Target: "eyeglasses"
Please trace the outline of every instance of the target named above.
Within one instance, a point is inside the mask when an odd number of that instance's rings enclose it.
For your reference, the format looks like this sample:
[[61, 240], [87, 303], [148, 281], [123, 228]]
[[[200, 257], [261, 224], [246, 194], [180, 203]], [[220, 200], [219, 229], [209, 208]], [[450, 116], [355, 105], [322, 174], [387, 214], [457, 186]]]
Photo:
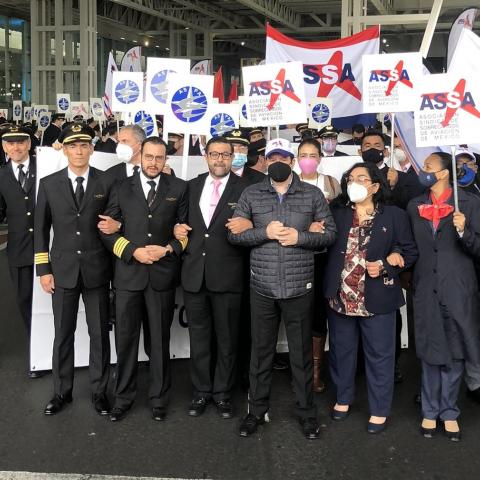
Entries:
[[220, 156], [221, 156], [223, 160], [228, 160], [231, 158], [232, 154], [229, 152], [219, 152], [211, 151], [213, 152], [208, 152], [209, 157], [213, 160], [218, 160]]
[[154, 161], [156, 163], [160, 163], [164, 161], [166, 156], [162, 155], [155, 156], [151, 154], [144, 154], [143, 157], [144, 160], [148, 162], [150, 162]]
[[362, 184], [362, 185], [367, 182], [372, 182], [371, 178], [365, 175], [361, 175], [355, 178], [351, 176], [350, 175], [347, 179], [347, 184], [350, 184], [354, 182], [357, 183]]

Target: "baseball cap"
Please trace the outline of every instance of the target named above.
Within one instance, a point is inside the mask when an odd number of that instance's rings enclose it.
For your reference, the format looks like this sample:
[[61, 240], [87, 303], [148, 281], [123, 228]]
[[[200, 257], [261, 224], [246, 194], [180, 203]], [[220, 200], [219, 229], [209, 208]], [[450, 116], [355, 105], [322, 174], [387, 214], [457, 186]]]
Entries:
[[273, 139], [267, 142], [265, 154], [267, 158], [275, 153], [278, 153], [284, 156], [289, 156], [294, 157], [295, 155], [288, 140], [280, 138], [276, 138], [278, 139]]

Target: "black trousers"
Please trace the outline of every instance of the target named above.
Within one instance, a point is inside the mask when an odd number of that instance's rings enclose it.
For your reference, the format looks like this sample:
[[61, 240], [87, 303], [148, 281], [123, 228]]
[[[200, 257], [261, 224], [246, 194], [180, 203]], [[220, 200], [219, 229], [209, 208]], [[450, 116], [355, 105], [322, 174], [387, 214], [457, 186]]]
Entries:
[[140, 329], [144, 315], [138, 312], [145, 312], [149, 327], [151, 348], [150, 357], [150, 380], [149, 399], [152, 407], [167, 407], [171, 387], [170, 348], [170, 330], [173, 319], [175, 304], [175, 290], [156, 291], [149, 285], [145, 290], [137, 291], [116, 290], [116, 318], [115, 331], [117, 354], [117, 370], [114, 407], [129, 408], [135, 399], [137, 387], [138, 353]]
[[263, 296], [251, 289], [252, 327], [252, 348], [250, 368], [249, 412], [260, 417], [268, 411], [271, 386], [273, 361], [275, 355], [280, 319], [283, 318], [285, 324], [294, 389], [296, 397], [296, 412], [298, 416], [304, 418], [316, 416], [316, 407], [313, 402], [312, 383], [313, 374], [312, 357], [312, 324], [313, 294], [309, 293], [300, 297], [285, 299], [274, 299]]
[[326, 254], [322, 252], [314, 254], [314, 310], [312, 324], [312, 332], [314, 337], [326, 337], [328, 331], [327, 314], [327, 302], [323, 294], [323, 280], [326, 262], [327, 261]]
[[109, 322], [109, 293], [108, 284], [97, 288], [85, 288], [80, 275], [75, 288], [67, 289], [57, 286], [52, 296], [52, 301], [54, 317], [55, 335], [53, 348], [52, 367], [55, 394], [62, 395], [71, 394], [73, 388], [74, 370], [74, 339], [77, 321], [79, 299], [81, 294], [85, 306], [87, 326], [90, 339], [89, 366], [91, 390], [93, 394], [101, 394], [105, 392], [108, 383], [110, 355]]
[[[199, 293], [184, 292], [184, 303], [188, 322], [190, 341], [190, 368], [195, 397], [213, 397], [214, 401], [228, 400], [234, 383], [238, 344], [239, 327], [242, 293], [222, 293], [212, 292], [203, 287]], [[216, 339], [216, 361], [215, 368], [212, 368], [212, 343]]]
[[16, 296], [17, 303], [29, 340], [30, 338], [31, 325], [32, 303], [33, 289], [34, 269], [33, 265], [18, 267], [9, 267], [10, 275]]

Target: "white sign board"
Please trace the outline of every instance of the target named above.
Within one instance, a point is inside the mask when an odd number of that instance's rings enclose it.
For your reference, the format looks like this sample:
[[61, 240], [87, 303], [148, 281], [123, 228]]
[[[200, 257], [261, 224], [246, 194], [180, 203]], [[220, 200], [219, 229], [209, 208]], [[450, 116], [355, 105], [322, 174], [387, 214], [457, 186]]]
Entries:
[[38, 126], [38, 130], [42, 131], [42, 132], [49, 126], [51, 117], [51, 112], [48, 112], [42, 111], [38, 117], [38, 122], [37, 120]]
[[417, 92], [417, 104], [415, 109], [415, 134], [417, 147], [467, 144], [478, 142], [480, 127], [480, 83], [476, 77], [471, 75], [453, 74], [447, 74], [427, 75], [419, 82]]
[[286, 124], [307, 122], [307, 110], [305, 96], [303, 66], [301, 62], [289, 62], [247, 67], [242, 68], [244, 91], [248, 116], [251, 124], [257, 126], [272, 126]]
[[149, 110], [156, 114], [165, 114], [167, 107], [167, 103], [168, 91], [171, 85], [170, 78], [170, 74], [177, 73], [181, 75], [190, 75], [190, 59], [157, 58], [149, 57], [147, 61], [145, 100], [149, 106]]
[[213, 137], [220, 136], [231, 130], [239, 128], [239, 104], [226, 104], [214, 103], [209, 110], [210, 126], [209, 136]]
[[101, 98], [90, 98], [90, 109], [92, 116], [95, 120], [100, 121], [104, 120], [104, 116], [103, 103]]
[[48, 112], [48, 105], [34, 105], [32, 106], [33, 110], [33, 117], [32, 115], [33, 120], [38, 120], [43, 112]]
[[247, 108], [245, 98], [244, 96], [239, 96], [238, 98], [239, 112], [239, 119], [240, 127], [248, 128], [252, 126], [249, 121], [248, 116]]
[[70, 94], [64, 93], [57, 93], [56, 98], [56, 112], [65, 114], [66, 117], [70, 116], [71, 112], [71, 105]]
[[81, 101], [77, 102], [71, 102], [71, 111], [70, 115], [72, 119], [77, 116], [82, 116], [83, 120], [85, 120], [90, 117], [89, 116], [89, 108], [90, 110], [89, 102], [84, 101]]
[[23, 123], [27, 123], [31, 122], [32, 118], [32, 107], [23, 107]]
[[196, 134], [200, 135], [209, 133], [210, 127], [210, 120], [209, 111], [213, 103], [213, 76], [209, 75], [187, 75], [171, 74], [171, 88], [169, 88], [167, 100], [167, 108], [164, 119], [164, 127], [168, 132]]
[[143, 86], [143, 72], [127, 72], [117, 71], [112, 73], [112, 110], [116, 112], [130, 112], [138, 109], [139, 104], [143, 103], [144, 99]]
[[143, 129], [147, 137], [158, 136], [158, 132], [155, 115], [151, 111], [148, 107], [151, 106], [144, 103], [139, 106], [139, 110], [131, 113], [130, 118], [130, 122], [139, 126]]
[[333, 108], [333, 102], [331, 99], [324, 97], [316, 97], [310, 101], [309, 105], [308, 114], [308, 127], [319, 130], [324, 127], [331, 125], [332, 114]]
[[416, 100], [415, 87], [417, 83], [423, 76], [422, 54], [415, 52], [405, 53], [384, 54], [376, 55], [366, 55], [362, 56], [363, 72], [363, 109], [365, 113], [391, 112], [414, 111], [416, 106]]
[[22, 101], [20, 100], [15, 100], [14, 102], [13, 100], [12, 113], [12, 117], [14, 121], [18, 121], [22, 119]]

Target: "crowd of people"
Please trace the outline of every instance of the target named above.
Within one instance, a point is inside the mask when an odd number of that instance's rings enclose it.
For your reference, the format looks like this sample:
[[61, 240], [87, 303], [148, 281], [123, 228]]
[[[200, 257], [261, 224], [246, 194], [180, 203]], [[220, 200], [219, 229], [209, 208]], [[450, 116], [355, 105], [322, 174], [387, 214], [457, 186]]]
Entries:
[[[248, 387], [248, 410], [239, 423], [239, 435], [252, 436], [268, 417], [272, 379], [280, 321], [285, 323], [296, 411], [305, 438], [320, 438], [314, 394], [325, 391], [323, 372], [327, 334], [330, 377], [337, 399], [330, 412], [333, 421], [345, 421], [355, 400], [357, 358], [364, 358], [369, 412], [366, 428], [371, 435], [385, 431], [391, 411], [394, 383], [403, 379], [398, 363], [401, 316], [405, 289], [412, 304], [415, 346], [422, 370], [419, 399], [422, 415], [420, 433], [428, 439], [436, 433], [439, 422], [450, 440], [460, 441], [458, 395], [464, 373], [469, 393], [480, 402], [480, 332], [478, 272], [480, 253], [480, 187], [476, 154], [463, 147], [456, 158], [459, 210], [454, 209], [451, 156], [438, 150], [427, 157], [418, 173], [396, 137], [394, 152], [389, 151], [390, 140], [378, 129], [354, 125], [346, 145], [357, 145], [362, 160], [343, 173], [341, 181], [322, 173], [322, 162], [336, 162], [339, 132], [333, 126], [311, 131], [306, 124], [298, 125], [298, 150], [286, 138], [264, 139], [264, 129], [234, 130], [187, 148], [204, 155], [206, 173], [185, 182], [167, 164], [168, 155], [183, 153], [183, 135], [169, 134], [167, 143], [157, 136], [147, 137], [139, 126], [111, 123], [101, 133], [97, 125], [76, 121], [63, 125], [63, 116], [53, 116], [51, 126], [45, 132], [42, 144], [62, 149], [69, 166], [40, 180], [37, 193], [32, 126], [4, 125], [1, 140], [4, 164], [0, 171], [0, 222], [8, 222], [8, 261], [19, 310], [28, 333], [31, 326], [34, 267], [43, 291], [51, 295], [55, 330], [52, 358], [53, 395], [43, 411], [47, 415], [59, 414], [72, 400], [74, 377], [74, 339], [80, 295], [84, 301], [90, 341], [89, 367], [93, 408], [116, 423], [126, 417], [136, 398], [139, 338], [143, 326], [145, 350], [149, 358], [149, 398], [153, 420], [166, 420], [172, 381], [169, 346], [177, 286], [181, 285], [189, 332], [192, 400], [186, 412], [193, 417], [201, 416], [212, 403], [222, 419], [234, 418], [232, 395], [238, 379]], [[103, 172], [89, 164], [94, 150], [115, 153], [122, 162]], [[109, 333], [113, 316], [117, 359], [113, 394], [108, 391], [110, 363]], [[44, 373], [32, 371], [32, 379]]]

